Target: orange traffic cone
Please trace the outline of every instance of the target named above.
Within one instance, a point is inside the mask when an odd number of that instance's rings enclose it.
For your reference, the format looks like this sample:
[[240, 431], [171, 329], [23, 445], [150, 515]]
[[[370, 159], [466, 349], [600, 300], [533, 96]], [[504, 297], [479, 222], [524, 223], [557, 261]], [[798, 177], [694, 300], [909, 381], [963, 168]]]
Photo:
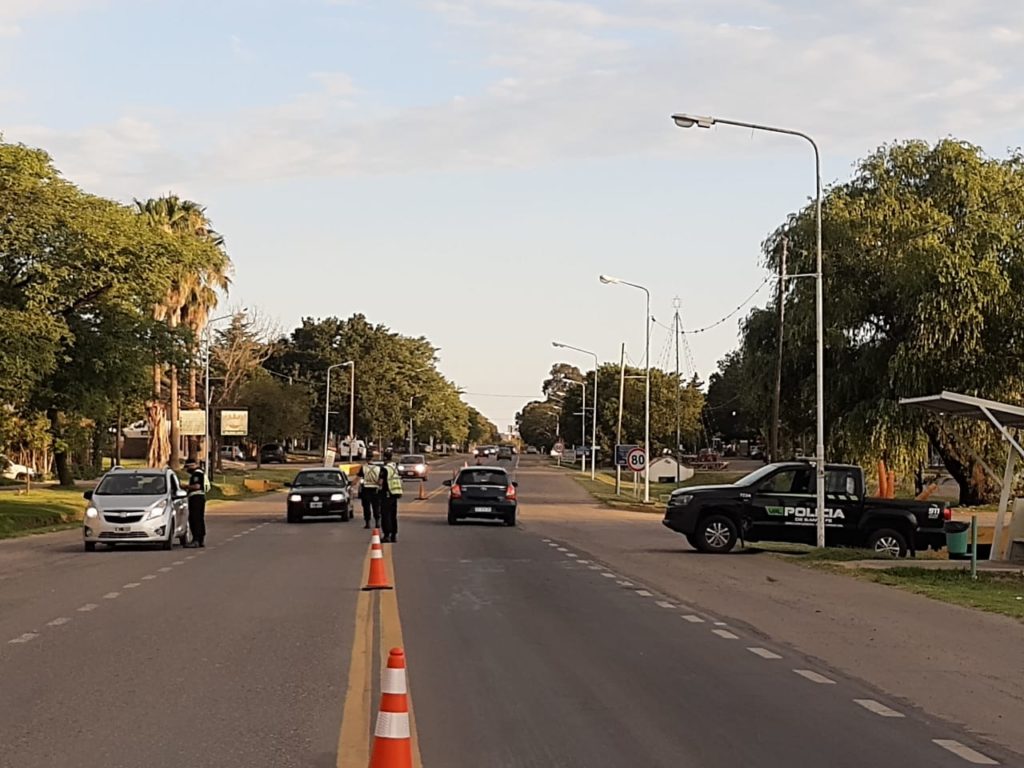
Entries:
[[419, 484], [419, 490], [417, 498], [419, 500], [426, 500], [427, 496], [425, 490], [425, 481], [421, 480]]
[[386, 570], [383, 559], [383, 549], [381, 543], [378, 529], [374, 529], [371, 541], [370, 564], [368, 581], [363, 590], [369, 590], [392, 589], [388, 581]]
[[407, 692], [406, 663], [403, 649], [395, 648], [390, 651], [386, 669], [382, 672], [381, 689], [381, 701], [377, 719], [369, 768], [412, 768], [411, 731], [410, 727]]

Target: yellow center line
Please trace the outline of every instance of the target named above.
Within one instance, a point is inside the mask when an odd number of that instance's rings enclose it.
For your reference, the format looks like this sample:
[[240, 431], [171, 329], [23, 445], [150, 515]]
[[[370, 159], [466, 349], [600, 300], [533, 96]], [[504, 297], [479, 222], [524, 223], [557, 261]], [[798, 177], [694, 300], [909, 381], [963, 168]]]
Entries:
[[[348, 768], [368, 765], [370, 753], [371, 725], [371, 698], [373, 689], [372, 672], [372, 658], [374, 631], [373, 592], [362, 591], [357, 598], [352, 648], [342, 720], [339, 735], [337, 755], [337, 768]], [[364, 560], [363, 573], [369, 570], [369, 551]]]

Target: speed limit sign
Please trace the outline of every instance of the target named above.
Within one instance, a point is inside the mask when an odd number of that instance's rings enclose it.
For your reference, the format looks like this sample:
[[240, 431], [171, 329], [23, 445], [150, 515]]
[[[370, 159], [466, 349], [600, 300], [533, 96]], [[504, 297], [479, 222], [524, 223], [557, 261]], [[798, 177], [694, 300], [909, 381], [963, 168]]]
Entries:
[[626, 457], [627, 466], [635, 472], [642, 472], [646, 467], [646, 455], [644, 449], [637, 447], [629, 451]]

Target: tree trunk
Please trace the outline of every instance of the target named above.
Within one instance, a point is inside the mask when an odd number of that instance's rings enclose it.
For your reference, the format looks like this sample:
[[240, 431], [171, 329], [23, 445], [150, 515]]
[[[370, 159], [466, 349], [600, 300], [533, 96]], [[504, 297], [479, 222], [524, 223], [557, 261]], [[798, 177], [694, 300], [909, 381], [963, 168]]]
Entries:
[[147, 422], [150, 430], [150, 440], [147, 458], [147, 465], [154, 468], [166, 466], [169, 459], [170, 449], [168, 435], [168, 426], [165, 407], [163, 403], [157, 400], [151, 400], [146, 403]]
[[93, 469], [97, 472], [102, 472], [103, 466], [102, 433], [102, 428], [98, 422], [92, 431], [92, 463]]
[[51, 408], [46, 411], [50, 422], [50, 430], [53, 448], [55, 471], [59, 484], [65, 487], [74, 487], [74, 482], [68, 460], [66, 444], [63, 439], [60, 412], [55, 408]]
[[936, 422], [928, 422], [924, 428], [930, 444], [940, 456], [946, 469], [958, 484], [960, 489], [959, 504], [963, 506], [975, 506], [988, 503], [995, 498], [996, 493], [983, 468], [970, 454], [959, 445], [957, 437], [945, 430]]

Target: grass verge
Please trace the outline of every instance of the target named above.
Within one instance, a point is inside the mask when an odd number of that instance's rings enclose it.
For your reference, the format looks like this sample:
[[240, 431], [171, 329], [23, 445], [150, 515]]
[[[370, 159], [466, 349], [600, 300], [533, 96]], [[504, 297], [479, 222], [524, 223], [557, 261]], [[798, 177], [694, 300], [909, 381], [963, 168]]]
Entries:
[[[622, 494], [617, 496], [614, 489], [615, 481], [614, 473], [602, 469], [593, 480], [587, 475], [573, 472], [572, 477], [599, 502], [611, 507], [653, 513], [662, 513], [670, 495], [674, 490], [701, 485], [726, 484], [732, 483], [747, 473], [740, 472], [705, 472], [695, 473], [694, 477], [681, 483], [651, 484], [651, 504], [644, 504], [641, 499], [634, 498], [632, 473], [623, 473]], [[567, 471], [574, 471], [572, 467], [562, 466]]]
[[972, 579], [969, 572], [958, 570], [935, 570], [908, 567], [882, 570], [856, 572], [857, 577], [902, 589], [946, 602], [1009, 616], [1019, 621], [1024, 621], [1024, 571], [1016, 573], [979, 573], [976, 581]]
[[7, 492], [0, 495], [0, 539], [9, 538], [35, 533], [63, 529], [80, 523], [85, 504], [81, 490], [75, 489], [46, 488], [25, 493]]

